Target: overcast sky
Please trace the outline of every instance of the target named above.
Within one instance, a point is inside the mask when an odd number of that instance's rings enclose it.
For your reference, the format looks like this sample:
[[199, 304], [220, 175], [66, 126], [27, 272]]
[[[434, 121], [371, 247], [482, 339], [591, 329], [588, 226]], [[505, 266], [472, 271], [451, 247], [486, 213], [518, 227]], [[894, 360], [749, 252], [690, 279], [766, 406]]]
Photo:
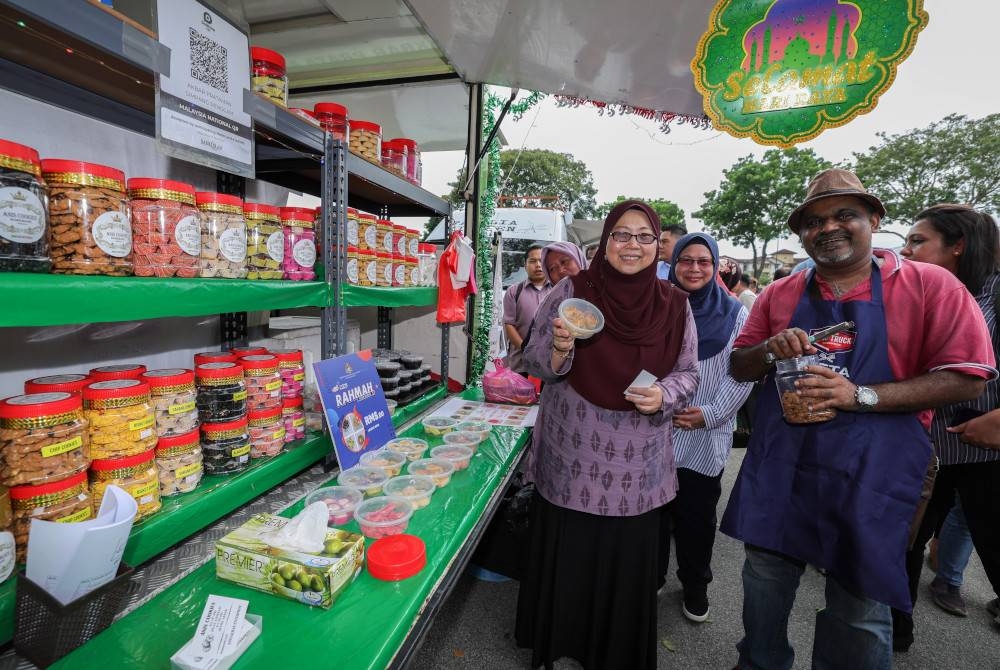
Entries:
[[[660, 133], [658, 124], [633, 116], [601, 117], [593, 107], [559, 109], [551, 97], [518, 122], [506, 120], [502, 126], [511, 149], [540, 148], [569, 153], [586, 163], [593, 175], [599, 204], [621, 195], [672, 199], [686, 211], [690, 230], [702, 228], [690, 215], [703, 204], [703, 193], [720, 185], [722, 171], [747, 154], [759, 156], [769, 148], [713, 130], [699, 130], [676, 125], [670, 134]], [[954, 111], [975, 118], [1000, 111], [1000, 89], [997, 85], [996, 26], [1000, 25], [1000, 3], [983, 0], [924, 0], [930, 20], [910, 57], [899, 67], [896, 82], [882, 95], [876, 108], [844, 126], [824, 131], [817, 139], [796, 146], [810, 148], [834, 163], [877, 143], [876, 132], [898, 133], [924, 126]], [[463, 160], [460, 151], [424, 154], [424, 186], [435, 193], [446, 193]], [[750, 256], [722, 243], [722, 253]], [[801, 248], [794, 239], [779, 244], [797, 250]], [[894, 228], [905, 233], [904, 225]]]

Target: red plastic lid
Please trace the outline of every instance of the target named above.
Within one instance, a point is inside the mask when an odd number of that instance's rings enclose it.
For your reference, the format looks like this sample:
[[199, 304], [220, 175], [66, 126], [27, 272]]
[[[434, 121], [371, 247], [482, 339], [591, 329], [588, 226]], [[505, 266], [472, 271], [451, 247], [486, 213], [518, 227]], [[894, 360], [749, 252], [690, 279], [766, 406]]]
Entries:
[[132, 397], [142, 395], [150, 394], [150, 386], [145, 382], [133, 379], [114, 379], [116, 380], [99, 381], [92, 383], [83, 389], [83, 400], [99, 400]]
[[156, 451], [166, 450], [180, 446], [186, 446], [194, 443], [198, 443], [200, 439], [199, 430], [200, 429], [196, 428], [186, 433], [177, 435], [160, 437], [157, 443]]
[[52, 392], [50, 393], [38, 393], [15, 396], [0, 401], [0, 418], [7, 419], [16, 419], [55, 415], [66, 413], [81, 409], [81, 396], [65, 392]]
[[59, 392], [59, 391], [79, 394], [85, 386], [87, 386], [92, 381], [88, 375], [78, 374], [65, 374], [61, 375], [44, 376], [25, 381], [24, 389], [26, 394], [34, 394], [48, 392]]
[[408, 149], [418, 149], [418, 143], [414, 140], [407, 138], [395, 138], [389, 141], [400, 144]]
[[383, 150], [388, 149], [398, 151], [403, 151], [408, 149], [407, 145], [396, 140], [383, 140], [381, 145]]
[[430, 243], [419, 243], [419, 247], [421, 251], [428, 253], [432, 253], [436, 252], [436, 248], [434, 244]]
[[206, 433], [226, 432], [234, 430], [245, 429], [248, 424], [248, 418], [245, 414], [244, 416], [231, 421], [219, 422], [209, 422], [201, 424], [201, 430]]
[[203, 352], [195, 354], [194, 359], [194, 363], [196, 367], [211, 362], [234, 362], [237, 360], [237, 356], [230, 352], [219, 351], [221, 352]]
[[303, 397], [295, 397], [293, 398], [282, 398], [282, 409], [292, 408], [303, 407]]
[[348, 117], [348, 108], [345, 106], [337, 103], [329, 102], [322, 102], [314, 105], [313, 113], [320, 114], [333, 114]]
[[377, 222], [379, 218], [372, 214], [364, 212], [358, 212], [358, 218], [369, 221]]
[[253, 355], [268, 354], [269, 352], [266, 347], [258, 346], [248, 346], [246, 347], [234, 347], [230, 349], [230, 352], [234, 354], [238, 357]]
[[151, 450], [134, 455], [118, 458], [100, 459], [96, 459], [92, 461], [90, 468], [97, 471], [105, 471], [131, 467], [154, 460], [155, 455], [155, 449]]
[[39, 167], [41, 162], [37, 150], [25, 145], [20, 144], [6, 140], [0, 139], [0, 155], [22, 160], [33, 164], [34, 166]]
[[153, 178], [131, 178], [127, 180], [127, 188], [129, 191], [151, 189], [159, 189], [180, 192], [194, 197], [195, 193], [195, 189], [192, 185], [182, 182], [172, 180]]
[[217, 378], [222, 379], [237, 376], [243, 377], [243, 367], [239, 364], [235, 362], [218, 362], [210, 362], [196, 366], [196, 377], [203, 379]]
[[355, 208], [351, 207], [347, 207], [347, 215], [354, 214], [356, 218], [359, 214], [359, 211]]
[[264, 214], [275, 216], [279, 216], [279, 209], [277, 206], [261, 203], [244, 202], [243, 207], [244, 213], [247, 214], [253, 213]]
[[311, 223], [314, 221], [316, 214], [315, 208], [289, 207], [280, 207], [280, 216], [282, 221], [289, 220], [303, 221]]
[[282, 411], [282, 407], [269, 408], [249, 411], [247, 418], [249, 422], [266, 419], [276, 419], [281, 416]]
[[394, 224], [391, 224], [394, 230], [405, 231], [409, 231], [409, 229], [405, 226], [401, 224], [397, 224], [393, 223]]
[[314, 111], [308, 109], [302, 108], [296, 108], [288, 108], [289, 111], [299, 113], [306, 115], [311, 118], [315, 119], [316, 117]]
[[239, 357], [238, 363], [246, 370], [257, 370], [277, 367], [279, 364], [278, 356], [268, 353], [266, 354], [256, 354]]
[[9, 489], [9, 494], [11, 499], [18, 500], [30, 499], [36, 496], [50, 494], [69, 489], [82, 483], [86, 482], [87, 476], [86, 470], [64, 479], [37, 485], [14, 486]]
[[52, 159], [48, 158], [41, 161], [41, 165], [43, 174], [57, 174], [62, 173], [83, 174], [110, 179], [120, 182], [123, 191], [125, 184], [125, 175], [123, 171], [109, 166], [66, 159]]
[[250, 52], [252, 60], [257, 60], [264, 61], [278, 65], [280, 68], [284, 69], [286, 64], [285, 59], [281, 54], [272, 50], [263, 47], [251, 46]]
[[301, 349], [275, 349], [270, 352], [276, 355], [279, 361], [288, 362], [299, 362], [303, 361], [303, 353]]
[[162, 369], [145, 372], [141, 377], [141, 380], [149, 384], [150, 388], [155, 388], [184, 385], [194, 383], [194, 372], [187, 369], [176, 368], [172, 369]]
[[227, 194], [212, 192], [196, 192], [196, 204], [200, 205], [213, 203], [217, 204], [228, 205], [242, 208], [243, 204], [243, 200], [237, 196]]
[[351, 119], [350, 126], [352, 132], [355, 130], [365, 130], [381, 134], [382, 130], [381, 125], [369, 121]]
[[418, 574], [426, 565], [426, 545], [419, 537], [409, 534], [400, 534], [378, 539], [370, 546], [367, 556], [367, 564], [369, 573], [376, 578], [388, 581], [400, 581]]
[[122, 364], [99, 367], [91, 369], [89, 375], [92, 382], [125, 379], [133, 379], [138, 380], [147, 369], [143, 364]]

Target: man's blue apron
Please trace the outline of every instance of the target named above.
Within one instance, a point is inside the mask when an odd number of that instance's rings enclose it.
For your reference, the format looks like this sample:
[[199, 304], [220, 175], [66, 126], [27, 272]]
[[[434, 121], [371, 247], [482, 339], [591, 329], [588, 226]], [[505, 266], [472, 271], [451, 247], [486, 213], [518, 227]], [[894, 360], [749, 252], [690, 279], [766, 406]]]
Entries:
[[[873, 599], [907, 612], [912, 611], [905, 565], [909, 526], [916, 510], [926, 469], [932, 456], [931, 441], [915, 414], [839, 412], [831, 422], [795, 426], [784, 421], [773, 372], [762, 390], [745, 459], [720, 527], [724, 533], [751, 545], [782, 553], [826, 570], [844, 584]], [[881, 272], [873, 261], [871, 302], [857, 301], [840, 302], [821, 299], [812, 271], [790, 324], [809, 333], [846, 320], [854, 320], [856, 332], [852, 349], [822, 354], [824, 362], [849, 372], [850, 379], [859, 386], [895, 381], [889, 361]]]

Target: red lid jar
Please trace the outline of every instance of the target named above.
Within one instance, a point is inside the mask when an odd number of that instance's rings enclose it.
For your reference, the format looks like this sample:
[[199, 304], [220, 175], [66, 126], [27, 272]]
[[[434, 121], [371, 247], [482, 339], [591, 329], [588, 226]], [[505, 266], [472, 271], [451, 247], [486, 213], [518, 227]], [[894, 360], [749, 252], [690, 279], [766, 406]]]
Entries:
[[324, 130], [332, 135], [336, 140], [346, 141], [348, 138], [349, 128], [347, 107], [336, 103], [328, 102], [323, 102], [315, 104], [313, 112], [316, 118]]
[[258, 46], [252, 46], [250, 50], [252, 64], [251, 81], [253, 90], [281, 106], [287, 106], [288, 82], [285, 58], [278, 52]]

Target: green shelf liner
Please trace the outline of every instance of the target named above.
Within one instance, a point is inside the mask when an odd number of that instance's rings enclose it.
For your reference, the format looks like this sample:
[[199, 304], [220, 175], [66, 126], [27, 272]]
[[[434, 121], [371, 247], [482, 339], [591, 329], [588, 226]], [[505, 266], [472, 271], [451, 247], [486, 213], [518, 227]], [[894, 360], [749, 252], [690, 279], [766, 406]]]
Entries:
[[0, 273], [0, 293], [3, 297], [3, 308], [0, 312], [0, 327], [21, 326], [39, 326], [122, 321], [177, 316], [200, 316], [212, 314], [330, 305], [330, 287], [323, 282], [289, 281], [82, 276], [17, 273]]
[[437, 304], [438, 289], [433, 287], [398, 288], [382, 287], [363, 287], [344, 283], [341, 287], [341, 301], [344, 306], [349, 307], [379, 306], [384, 307], [432, 306]]
[[[401, 647], [430, 597], [494, 497], [528, 441], [530, 429], [496, 428], [490, 439], [481, 444], [468, 469], [456, 473], [448, 486], [436, 492], [429, 506], [416, 511], [406, 531], [425, 540], [428, 565], [417, 575], [401, 582], [379, 581], [364, 571], [328, 610], [314, 608], [218, 580], [213, 559], [119, 621], [56, 664], [53, 668], [140, 668], [167, 667], [169, 658], [192, 636], [209, 593], [249, 600], [249, 612], [263, 617], [263, 633], [234, 665], [234, 669], [289, 667], [336, 667], [340, 670], [385, 668]], [[301, 500], [284, 513], [288, 517], [302, 510]], [[405, 431], [407, 435], [423, 435], [420, 425]], [[480, 400], [481, 394], [469, 391], [464, 397]], [[440, 438], [427, 437], [432, 447], [442, 442]], [[358, 531], [354, 521], [345, 528]]]

